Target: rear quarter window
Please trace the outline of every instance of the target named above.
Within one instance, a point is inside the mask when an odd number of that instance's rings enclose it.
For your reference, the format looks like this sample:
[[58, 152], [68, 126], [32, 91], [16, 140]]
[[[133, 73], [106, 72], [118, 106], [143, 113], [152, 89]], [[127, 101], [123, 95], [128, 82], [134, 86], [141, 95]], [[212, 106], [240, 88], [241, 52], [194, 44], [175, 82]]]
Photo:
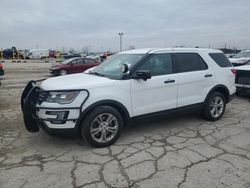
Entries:
[[221, 67], [232, 67], [232, 65], [226, 56], [222, 53], [209, 53], [209, 56]]
[[85, 59], [86, 64], [95, 64], [96, 62], [94, 60], [90, 59]]

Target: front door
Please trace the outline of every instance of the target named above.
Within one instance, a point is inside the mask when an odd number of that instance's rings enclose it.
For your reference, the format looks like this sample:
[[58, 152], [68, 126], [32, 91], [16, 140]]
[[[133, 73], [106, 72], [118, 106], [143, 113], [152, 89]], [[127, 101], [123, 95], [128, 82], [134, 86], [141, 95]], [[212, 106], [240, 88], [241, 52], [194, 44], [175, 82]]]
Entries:
[[170, 109], [175, 109], [177, 105], [177, 92], [178, 78], [177, 74], [173, 74], [172, 63], [172, 57], [170, 53], [162, 53], [160, 54], [154, 54], [147, 60], [139, 66], [137, 70], [148, 70], [151, 72], [152, 78], [145, 81], [138, 79], [131, 79], [131, 99], [132, 103], [133, 115], [134, 116], [156, 112], [162, 111]]
[[84, 63], [84, 59], [80, 58], [75, 60], [74, 60], [71, 65], [71, 73], [80, 73], [83, 65], [84, 65], [85, 61]]

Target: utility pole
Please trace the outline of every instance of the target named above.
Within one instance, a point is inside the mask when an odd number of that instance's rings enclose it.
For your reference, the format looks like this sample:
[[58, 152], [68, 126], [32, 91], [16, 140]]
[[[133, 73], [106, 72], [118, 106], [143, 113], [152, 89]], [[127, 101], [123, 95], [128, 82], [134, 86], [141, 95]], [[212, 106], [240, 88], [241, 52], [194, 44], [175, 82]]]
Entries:
[[123, 33], [118, 33], [120, 37], [120, 53], [122, 50], [122, 39]]

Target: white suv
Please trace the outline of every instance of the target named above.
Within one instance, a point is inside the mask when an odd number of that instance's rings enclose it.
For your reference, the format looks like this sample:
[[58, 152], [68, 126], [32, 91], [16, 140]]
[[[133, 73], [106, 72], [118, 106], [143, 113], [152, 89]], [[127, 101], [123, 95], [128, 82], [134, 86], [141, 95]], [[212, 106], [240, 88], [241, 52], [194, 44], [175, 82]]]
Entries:
[[89, 144], [96, 147], [104, 147], [113, 144], [119, 137], [123, 129], [132, 119], [176, 112], [183, 111], [199, 110], [207, 120], [215, 121], [219, 119], [223, 116], [227, 103], [231, 100], [235, 93], [235, 72], [232, 68], [231, 64], [221, 51], [209, 49], [189, 48], [191, 49], [179, 48], [172, 48], [170, 49], [138, 49], [119, 53], [112, 56], [103, 63], [96, 67], [84, 73], [77, 74], [47, 79], [38, 86], [35, 81], [31, 81], [26, 87], [23, 92], [21, 101], [25, 124], [28, 131], [33, 132], [39, 131], [39, 127], [43, 128], [50, 133], [65, 132], [70, 135], [71, 131], [80, 133], [83, 139]]

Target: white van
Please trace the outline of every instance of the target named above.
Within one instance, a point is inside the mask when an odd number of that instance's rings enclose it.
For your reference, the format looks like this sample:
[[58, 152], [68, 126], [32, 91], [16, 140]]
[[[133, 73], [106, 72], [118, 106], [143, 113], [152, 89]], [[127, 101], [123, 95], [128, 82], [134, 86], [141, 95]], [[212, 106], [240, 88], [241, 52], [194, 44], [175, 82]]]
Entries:
[[33, 49], [31, 50], [26, 54], [25, 58], [28, 59], [39, 59], [48, 58], [49, 56], [49, 50], [47, 49]]

